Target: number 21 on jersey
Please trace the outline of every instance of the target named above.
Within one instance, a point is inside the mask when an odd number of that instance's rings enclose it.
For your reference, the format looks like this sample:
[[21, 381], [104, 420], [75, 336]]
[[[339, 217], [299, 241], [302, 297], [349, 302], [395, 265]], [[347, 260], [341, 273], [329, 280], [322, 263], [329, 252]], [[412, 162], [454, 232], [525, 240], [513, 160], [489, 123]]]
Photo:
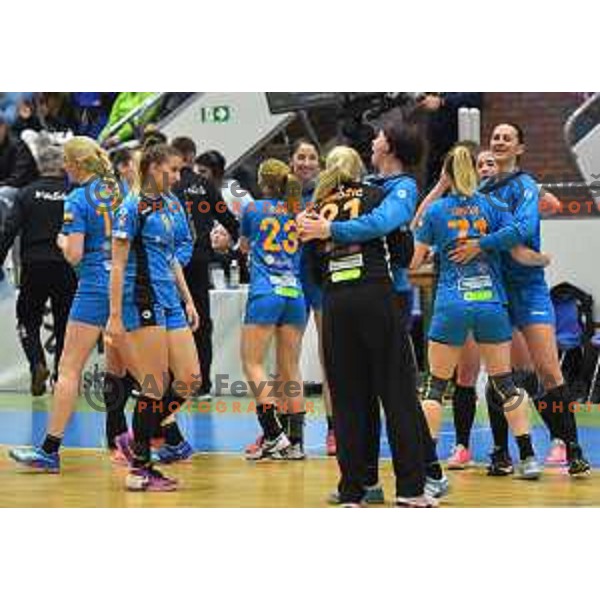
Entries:
[[[455, 219], [448, 221], [448, 228], [452, 230], [458, 230], [458, 239], [461, 240], [468, 239], [471, 228], [471, 222], [467, 219]], [[472, 225], [477, 232], [481, 237], [487, 234], [488, 230], [488, 222], [484, 219], [481, 218], [474, 221]]]
[[[336, 220], [340, 213], [340, 204], [331, 201], [323, 206], [320, 211], [320, 216], [331, 222]], [[342, 211], [348, 214], [350, 219], [357, 219], [360, 215], [360, 209], [361, 203], [360, 198], [353, 198], [341, 206]]]

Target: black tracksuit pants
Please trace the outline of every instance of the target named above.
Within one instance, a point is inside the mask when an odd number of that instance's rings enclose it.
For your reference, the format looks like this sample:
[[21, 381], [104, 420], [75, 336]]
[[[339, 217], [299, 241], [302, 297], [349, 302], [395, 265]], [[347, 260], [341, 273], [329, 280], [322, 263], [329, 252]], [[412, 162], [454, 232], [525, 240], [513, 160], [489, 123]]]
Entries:
[[[380, 407], [378, 402], [373, 402], [370, 406], [367, 427], [368, 432], [367, 437], [368, 441], [366, 450], [368, 467], [367, 476], [365, 483], [366, 487], [373, 487], [379, 483], [379, 470], [380, 448], [381, 428]], [[432, 438], [422, 406], [419, 401], [418, 411], [419, 423], [423, 439], [425, 464], [427, 467], [438, 462], [437, 450]], [[395, 304], [402, 326], [410, 336], [409, 327], [412, 310], [412, 294], [401, 294], [395, 293], [394, 298]]]
[[209, 266], [207, 262], [201, 261], [194, 261], [185, 268], [185, 277], [197, 311], [200, 317], [200, 328], [193, 334], [198, 354], [202, 378], [201, 394], [209, 393], [212, 387], [211, 378], [211, 373], [213, 354], [212, 338], [213, 330], [213, 324], [210, 311], [210, 289]]
[[331, 389], [335, 432], [338, 446], [338, 461], [341, 472], [339, 491], [342, 502], [357, 502], [363, 498], [368, 472], [368, 447], [372, 446], [370, 424], [375, 409], [379, 409], [379, 398], [383, 407], [396, 478], [397, 496], [414, 497], [422, 494], [425, 480], [425, 466], [422, 429], [420, 422], [414, 356], [408, 335], [395, 305], [391, 285], [374, 283], [347, 287], [325, 291], [323, 316], [324, 322], [323, 342], [327, 375]]
[[50, 300], [51, 313], [53, 317], [55, 341], [54, 377], [57, 377], [59, 364], [64, 345], [65, 333], [72, 301], [77, 288], [77, 279], [73, 270], [67, 263], [57, 261], [23, 264], [22, 268], [20, 289], [16, 308], [18, 327], [20, 341], [29, 363], [31, 372], [40, 364], [46, 365], [45, 353], [41, 341], [41, 330], [46, 304]]

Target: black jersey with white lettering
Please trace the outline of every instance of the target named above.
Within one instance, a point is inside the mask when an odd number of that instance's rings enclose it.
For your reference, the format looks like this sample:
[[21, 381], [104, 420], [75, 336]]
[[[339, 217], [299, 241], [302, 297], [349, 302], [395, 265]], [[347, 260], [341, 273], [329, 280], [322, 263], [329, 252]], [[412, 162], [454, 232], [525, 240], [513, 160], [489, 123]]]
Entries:
[[64, 258], [56, 243], [56, 239], [61, 230], [63, 224], [64, 202], [68, 192], [65, 179], [61, 177], [42, 177], [19, 191], [12, 208], [6, 219], [3, 230], [0, 236], [0, 265], [4, 263], [5, 259], [17, 236], [20, 235], [20, 259], [22, 264], [59, 261], [64, 263]]
[[[310, 255], [314, 265], [315, 278], [327, 289], [331, 290], [343, 286], [374, 282], [390, 283], [391, 279], [388, 246], [382, 237], [362, 243], [340, 244], [330, 239], [311, 244]], [[367, 184], [352, 183], [342, 185], [334, 190], [328, 197], [318, 203], [315, 208], [319, 214], [332, 222], [348, 221], [369, 214], [380, 205], [385, 195], [379, 188]]]

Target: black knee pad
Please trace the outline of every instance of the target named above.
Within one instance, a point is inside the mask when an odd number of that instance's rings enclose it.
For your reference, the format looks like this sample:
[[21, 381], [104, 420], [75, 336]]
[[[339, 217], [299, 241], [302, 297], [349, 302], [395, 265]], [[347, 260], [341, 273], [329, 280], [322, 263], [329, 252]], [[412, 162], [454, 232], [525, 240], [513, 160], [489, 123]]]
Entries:
[[443, 406], [443, 400], [451, 380], [442, 379], [430, 374], [426, 380], [423, 391], [422, 400], [424, 402], [436, 402]]
[[531, 398], [535, 398], [539, 395], [540, 387], [539, 380], [535, 372], [518, 370], [514, 372], [514, 381], [517, 386], [527, 391], [527, 392]]
[[520, 391], [516, 385], [512, 373], [503, 374], [489, 377], [490, 385], [494, 393], [496, 402], [502, 405], [506, 404], [510, 399], [520, 395]]

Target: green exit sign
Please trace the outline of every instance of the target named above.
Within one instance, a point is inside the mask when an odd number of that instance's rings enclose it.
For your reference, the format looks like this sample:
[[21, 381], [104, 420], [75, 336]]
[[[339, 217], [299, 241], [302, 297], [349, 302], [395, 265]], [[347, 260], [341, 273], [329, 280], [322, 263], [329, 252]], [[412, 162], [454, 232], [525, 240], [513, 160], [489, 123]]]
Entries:
[[220, 124], [227, 123], [231, 120], [232, 111], [231, 107], [223, 105], [224, 106], [204, 107], [201, 110], [201, 121], [204, 123], [213, 123]]

